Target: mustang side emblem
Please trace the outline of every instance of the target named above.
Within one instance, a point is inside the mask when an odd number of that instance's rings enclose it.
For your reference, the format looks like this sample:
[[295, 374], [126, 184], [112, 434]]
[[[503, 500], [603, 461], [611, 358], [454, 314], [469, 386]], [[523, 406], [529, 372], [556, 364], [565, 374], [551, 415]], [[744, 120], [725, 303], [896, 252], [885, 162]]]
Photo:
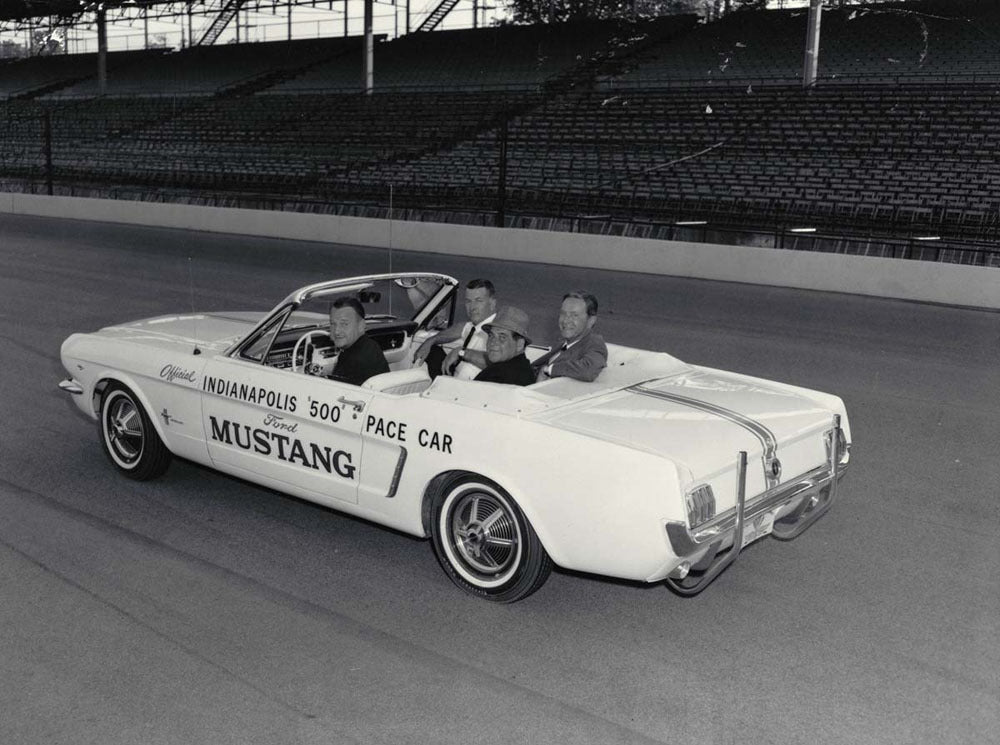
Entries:
[[175, 418], [170, 415], [165, 407], [161, 413], [161, 415], [165, 424], [169, 426], [171, 422], [179, 424], [183, 424], [183, 422]]

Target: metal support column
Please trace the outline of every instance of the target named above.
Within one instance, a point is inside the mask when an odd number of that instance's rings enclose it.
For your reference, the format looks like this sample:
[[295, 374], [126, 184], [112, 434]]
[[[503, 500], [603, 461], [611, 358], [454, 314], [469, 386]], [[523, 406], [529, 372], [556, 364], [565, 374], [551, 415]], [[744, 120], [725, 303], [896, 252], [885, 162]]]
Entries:
[[374, 0], [364, 0], [364, 31], [363, 70], [364, 78], [363, 82], [365, 95], [370, 95], [373, 91], [373, 10]]
[[47, 192], [49, 196], [53, 196], [53, 176], [52, 153], [51, 114], [46, 109], [43, 119], [43, 133], [44, 141], [43, 145], [45, 161], [45, 173]]
[[505, 227], [506, 197], [507, 166], [509, 131], [509, 115], [504, 111], [503, 120], [499, 134], [499, 156], [498, 171], [496, 227]]
[[820, 30], [822, 11], [822, 0], [810, 0], [810, 6], [808, 22], [803, 77], [803, 88], [810, 88], [815, 84], [818, 70], [819, 45], [820, 41]]
[[103, 96], [106, 92], [107, 86], [107, 43], [106, 12], [103, 7], [99, 7], [96, 13], [97, 32], [98, 44], [98, 69], [97, 73], [98, 83], [98, 94]]

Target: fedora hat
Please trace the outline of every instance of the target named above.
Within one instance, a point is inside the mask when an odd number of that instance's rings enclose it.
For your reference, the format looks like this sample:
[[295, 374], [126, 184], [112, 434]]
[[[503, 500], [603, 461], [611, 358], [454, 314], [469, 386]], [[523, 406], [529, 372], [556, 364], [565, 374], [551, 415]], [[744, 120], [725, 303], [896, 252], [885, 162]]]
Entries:
[[519, 335], [525, 339], [526, 343], [530, 343], [530, 339], [528, 331], [529, 321], [529, 317], [525, 311], [513, 306], [504, 306], [498, 310], [494, 319], [488, 324], [484, 326], [487, 332], [493, 327], [502, 328], [513, 332]]

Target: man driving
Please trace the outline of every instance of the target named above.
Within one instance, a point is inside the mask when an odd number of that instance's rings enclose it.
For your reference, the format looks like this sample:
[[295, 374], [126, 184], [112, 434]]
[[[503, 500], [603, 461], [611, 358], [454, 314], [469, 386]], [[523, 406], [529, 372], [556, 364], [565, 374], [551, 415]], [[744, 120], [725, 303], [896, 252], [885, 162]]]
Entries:
[[356, 298], [342, 298], [333, 302], [330, 311], [330, 329], [329, 334], [338, 352], [337, 361], [329, 377], [333, 379], [361, 386], [368, 378], [381, 373], [389, 372], [389, 366], [378, 343], [365, 334], [366, 326], [364, 306]]

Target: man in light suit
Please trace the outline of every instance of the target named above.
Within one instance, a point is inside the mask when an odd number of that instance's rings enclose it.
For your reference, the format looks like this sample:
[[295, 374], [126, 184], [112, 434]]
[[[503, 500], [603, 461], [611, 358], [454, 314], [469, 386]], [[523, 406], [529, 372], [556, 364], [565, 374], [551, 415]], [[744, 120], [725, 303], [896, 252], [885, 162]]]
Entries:
[[597, 320], [598, 303], [596, 297], [584, 291], [573, 291], [564, 295], [559, 315], [559, 325], [562, 343], [532, 363], [537, 372], [537, 379], [541, 381], [555, 377], [567, 377], [587, 382], [594, 381], [607, 364], [607, 347], [602, 337], [592, 331]]

